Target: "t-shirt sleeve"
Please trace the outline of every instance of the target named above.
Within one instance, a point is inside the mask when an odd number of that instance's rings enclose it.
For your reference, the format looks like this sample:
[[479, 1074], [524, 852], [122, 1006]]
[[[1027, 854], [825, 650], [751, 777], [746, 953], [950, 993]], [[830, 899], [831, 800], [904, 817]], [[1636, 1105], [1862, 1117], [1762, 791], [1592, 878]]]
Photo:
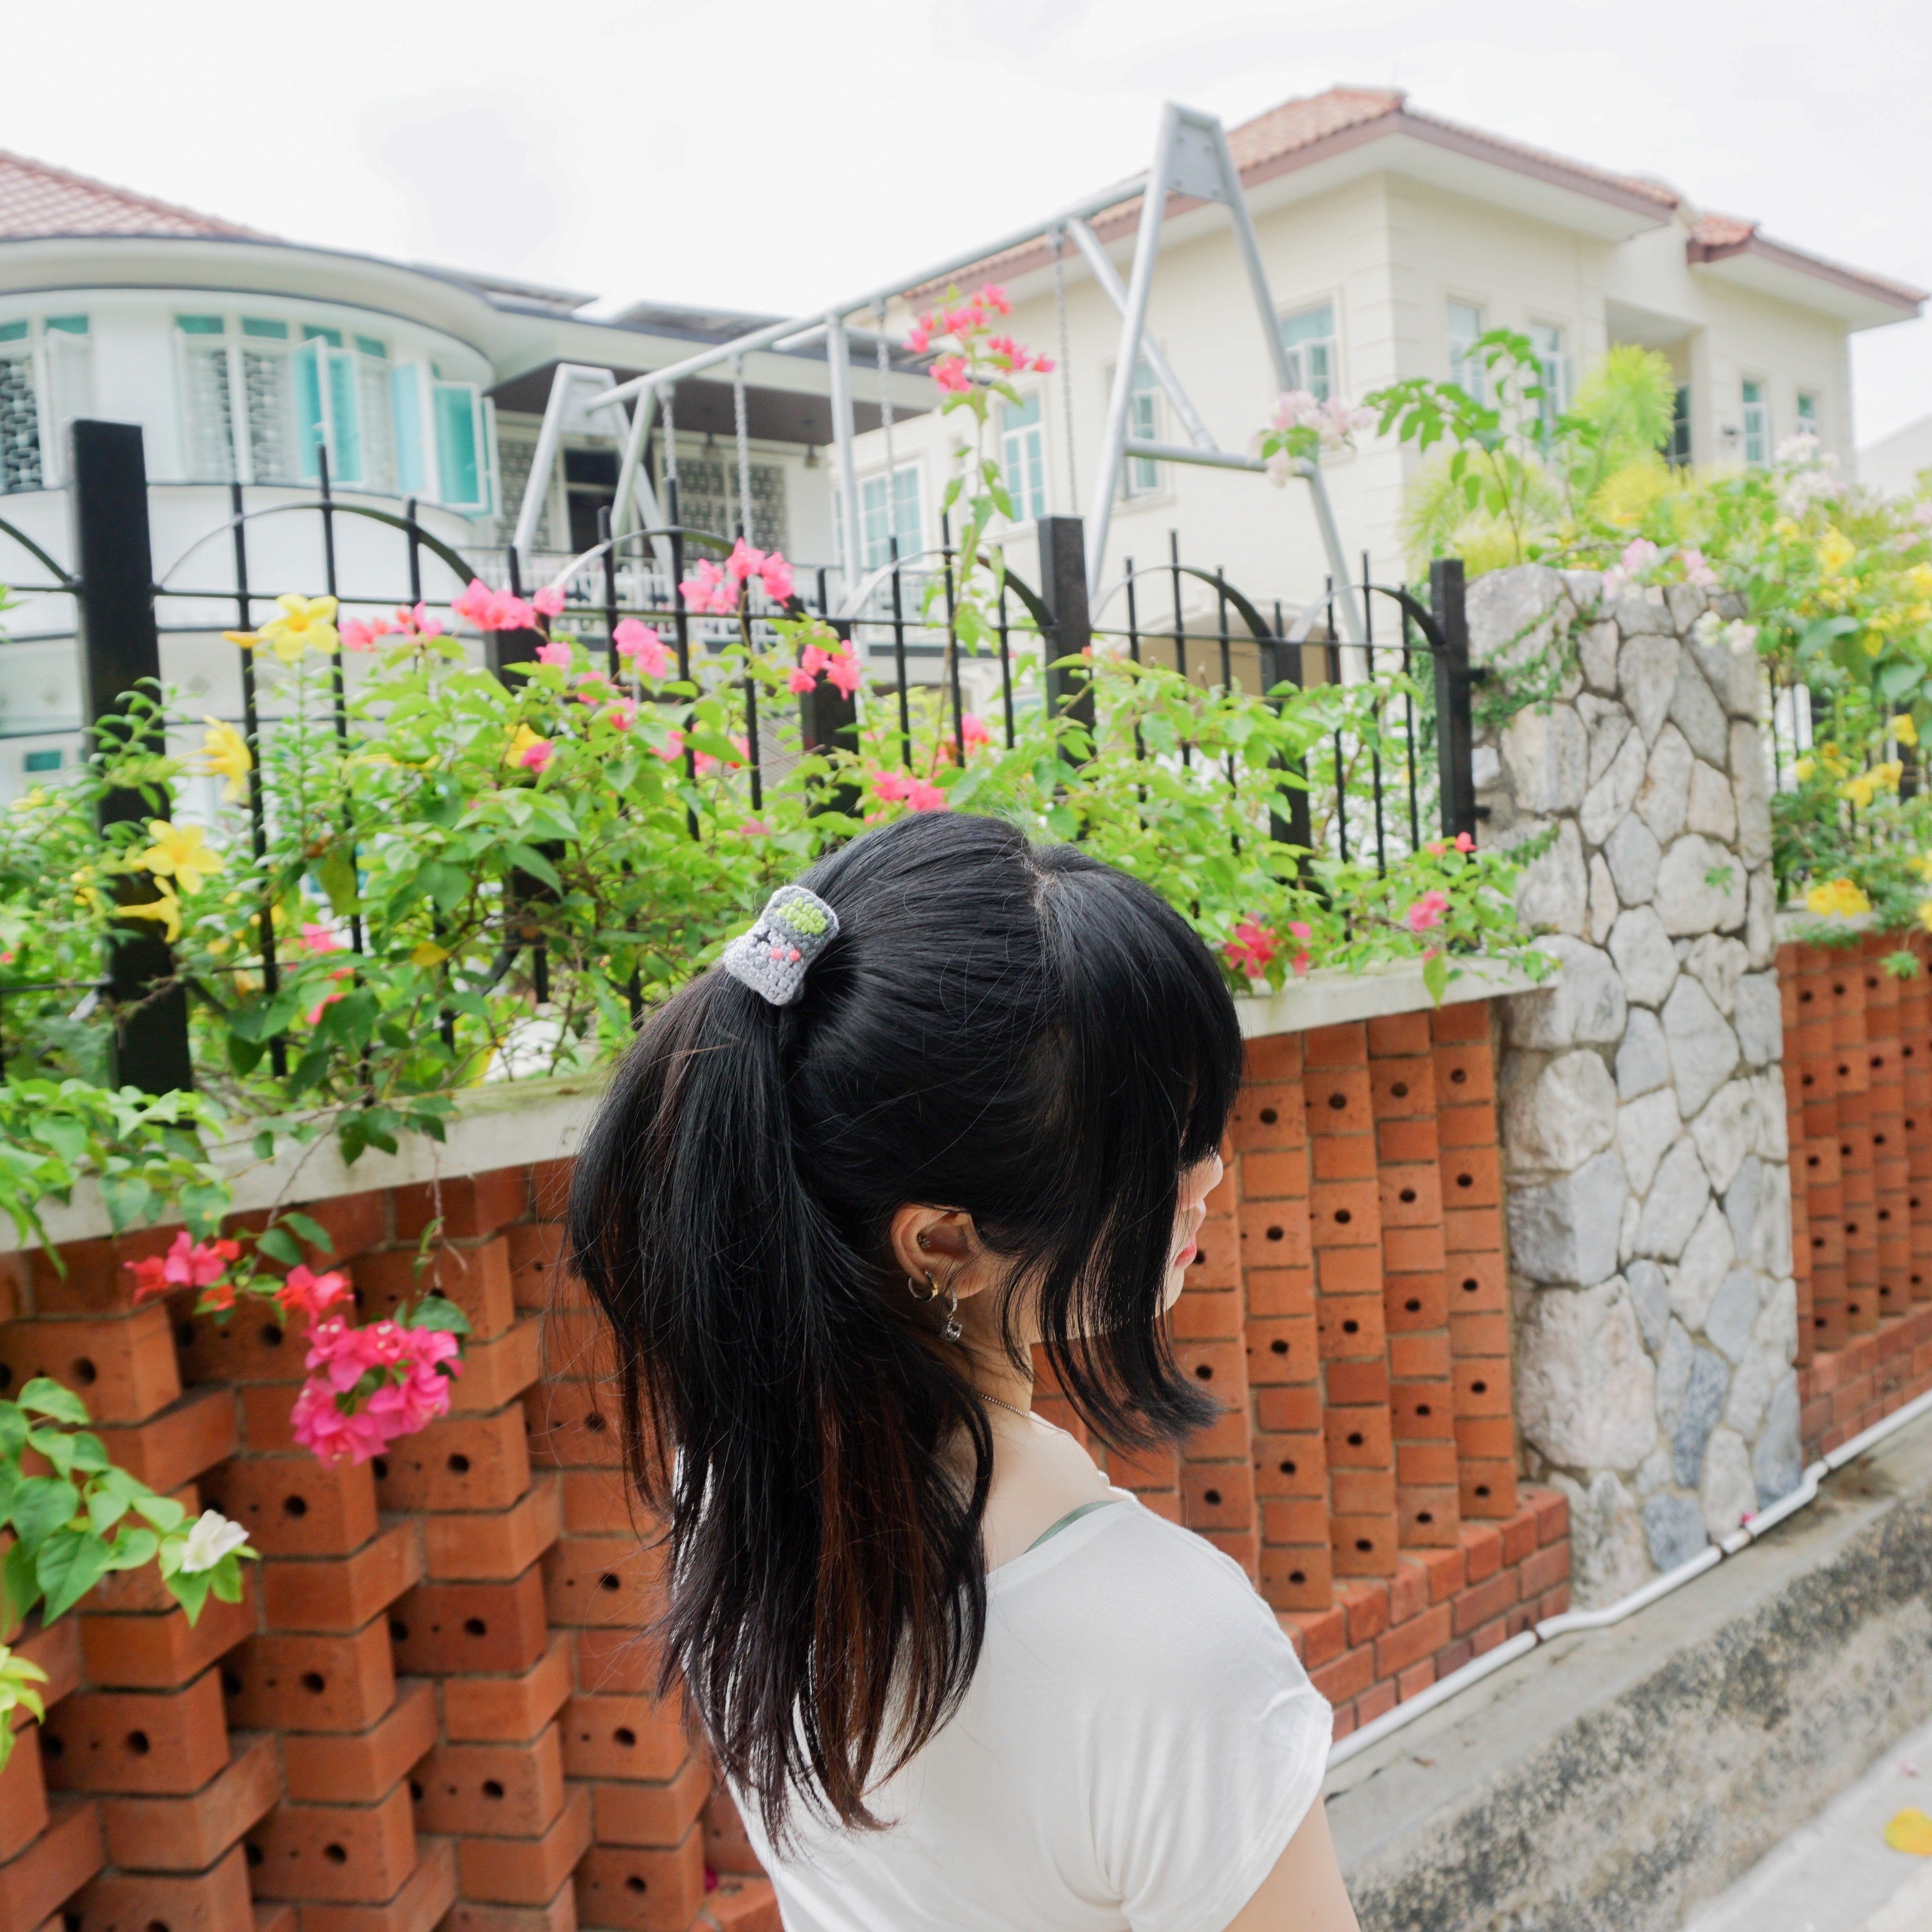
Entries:
[[1168, 1551], [1158, 1594], [1134, 1607], [1145, 1616], [1132, 1678], [1119, 1683], [1095, 1730], [1094, 1804], [1096, 1851], [1133, 1932], [1222, 1932], [1260, 1887], [1318, 1796], [1332, 1734], [1332, 1710], [1312, 1686], [1271, 1612], [1232, 1562], [1191, 1538]]

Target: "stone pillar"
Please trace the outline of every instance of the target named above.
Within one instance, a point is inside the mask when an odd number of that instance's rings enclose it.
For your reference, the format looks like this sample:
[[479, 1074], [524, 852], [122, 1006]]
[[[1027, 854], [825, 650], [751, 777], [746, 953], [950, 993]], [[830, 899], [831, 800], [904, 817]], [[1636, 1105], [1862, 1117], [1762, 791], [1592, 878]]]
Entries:
[[[1480, 687], [1475, 769], [1485, 842], [1507, 847], [1552, 831], [1554, 842], [1526, 871], [1518, 904], [1563, 965], [1556, 988], [1504, 1001], [1500, 1105], [1506, 1166], [1519, 1425], [1527, 1471], [1569, 1498], [1579, 1604], [1607, 1603], [1682, 1561], [1795, 1485], [1801, 1472], [1786, 1124], [1760, 670], [1748, 638], [1722, 628], [1734, 608], [1688, 585], [1605, 595], [1599, 577], [1527, 566], [1482, 578], [1469, 596], [1472, 656], [1492, 674]], [[1555, 694], [1486, 727], [1479, 714], [1498, 694], [1532, 686]]]

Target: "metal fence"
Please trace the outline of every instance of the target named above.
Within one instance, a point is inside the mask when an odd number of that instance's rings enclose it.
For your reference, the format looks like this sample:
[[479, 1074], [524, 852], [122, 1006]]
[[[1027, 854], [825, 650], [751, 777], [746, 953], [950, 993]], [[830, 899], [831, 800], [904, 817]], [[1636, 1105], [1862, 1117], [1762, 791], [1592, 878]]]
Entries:
[[[857, 744], [861, 705], [882, 707], [910, 763], [914, 702], [938, 709], [962, 761], [970, 728], [1015, 743], [1028, 702], [1058, 709], [1082, 703], [1082, 658], [1092, 649], [1171, 666], [1197, 685], [1264, 694], [1328, 682], [1370, 686], [1372, 729], [1343, 728], [1305, 760], [1272, 836], [1300, 850], [1388, 866], [1435, 834], [1474, 833], [1468, 652], [1460, 562], [1432, 566], [1426, 602], [1406, 588], [1364, 580], [1356, 588], [1390, 622], [1360, 645], [1335, 642], [1333, 584], [1290, 620], [1273, 601], [1265, 610], [1216, 572], [1184, 562], [1173, 538], [1164, 563], [1126, 572], [1090, 608], [1081, 520], [1046, 517], [1036, 525], [1040, 583], [1005, 574], [990, 650], [976, 656], [952, 647], [960, 556], [948, 541], [920, 556], [892, 557], [847, 596], [828, 571], [799, 569], [790, 614], [820, 616], [860, 653], [864, 697], [845, 698], [823, 681], [796, 700], [796, 743], [804, 749]], [[24, 546], [46, 580], [15, 587], [73, 598], [85, 729], [126, 728], [128, 693], [160, 686], [162, 631], [254, 629], [267, 602], [292, 585], [261, 584], [254, 544], [266, 518], [313, 518], [322, 581], [299, 586], [338, 597], [344, 617], [411, 605], [477, 575], [524, 594], [517, 553], [460, 551], [424, 526], [411, 503], [395, 512], [334, 497], [325, 470], [314, 498], [260, 505], [232, 484], [230, 512], [155, 580], [140, 430], [85, 420], [70, 425], [73, 572], [4, 522], [0, 532]], [[632, 616], [660, 627], [687, 681], [741, 637], [738, 621], [694, 616], [676, 591], [690, 560], [728, 548], [715, 536], [678, 526], [674, 494], [670, 527], [604, 540], [554, 574], [567, 596], [563, 621], [589, 648], [614, 652], [618, 625]], [[74, 993], [112, 1001], [117, 1018], [117, 1078], [155, 1093], [191, 1085], [186, 999], [163, 938], [130, 930], [112, 940], [98, 981], [0, 982], [0, 1064], [7, 1053], [6, 1000], [26, 994]], [[343, 581], [338, 540], [350, 521], [391, 533], [394, 578], [379, 586]], [[239, 717], [259, 777], [264, 739], [273, 730], [250, 651], [239, 651]], [[497, 674], [535, 658], [544, 633], [530, 628], [485, 634], [484, 660]], [[758, 810], [769, 746], [760, 744], [759, 692], [748, 676], [744, 685], [750, 803]], [[348, 680], [338, 652], [330, 669], [334, 730], [345, 748], [350, 741]], [[262, 918], [260, 958], [249, 963], [272, 997], [280, 982], [272, 920]], [[248, 830], [258, 860], [267, 849], [269, 808], [256, 782], [248, 786]], [[149, 806], [132, 791], [105, 800], [102, 822], [146, 819]], [[529, 963], [533, 997], [546, 996], [542, 948]], [[766, 638], [778, 607], [763, 604], [752, 620]], [[350, 918], [350, 950], [363, 950], [360, 921]], [[227, 571], [210, 572], [208, 560], [226, 552]]]

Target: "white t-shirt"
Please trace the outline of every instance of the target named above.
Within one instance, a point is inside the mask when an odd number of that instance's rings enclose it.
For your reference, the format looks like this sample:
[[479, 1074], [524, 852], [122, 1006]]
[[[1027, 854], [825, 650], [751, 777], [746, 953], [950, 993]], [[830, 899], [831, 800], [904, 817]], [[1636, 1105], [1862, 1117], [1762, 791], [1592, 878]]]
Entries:
[[1318, 1795], [1331, 1737], [1331, 1710], [1310, 1684], [1274, 1616], [1238, 1566], [1210, 1545], [1115, 1490], [1115, 1502], [1090, 1511], [988, 1575], [986, 1639], [972, 1684], [955, 1717], [871, 1802], [889, 1829], [849, 1834], [794, 1804], [796, 1841], [782, 1858], [767, 1843], [754, 1806], [740, 1802], [748, 1833], [774, 1885], [786, 1932], [1222, 1932], [1262, 1883]]

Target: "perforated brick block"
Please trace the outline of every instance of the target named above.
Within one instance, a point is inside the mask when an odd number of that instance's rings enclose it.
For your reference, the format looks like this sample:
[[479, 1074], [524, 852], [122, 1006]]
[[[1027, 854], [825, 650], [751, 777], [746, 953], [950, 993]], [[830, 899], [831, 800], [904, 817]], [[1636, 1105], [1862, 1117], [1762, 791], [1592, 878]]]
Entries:
[[544, 1655], [526, 1672], [512, 1675], [452, 1677], [442, 1687], [445, 1731], [452, 1741], [516, 1742], [532, 1737], [554, 1718], [572, 1694], [573, 1648], [568, 1633], [554, 1633]]
[[300, 1910], [301, 1932], [430, 1932], [441, 1922], [456, 1898], [454, 1844], [446, 1838], [418, 1840], [418, 1862], [392, 1899], [380, 1904], [318, 1901], [304, 1903]]
[[383, 1618], [378, 1618], [359, 1632], [343, 1636], [263, 1634], [250, 1638], [222, 1661], [220, 1674], [230, 1721], [242, 1728], [308, 1732], [362, 1732], [390, 1711], [395, 1689], [390, 1641]]
[[540, 1835], [526, 1839], [475, 1836], [466, 1837], [458, 1844], [458, 1887], [464, 1896], [493, 1903], [536, 1905], [549, 1900], [569, 1876], [592, 1843], [591, 1793], [582, 1786], [574, 1786], [558, 1816]]
[[238, 1845], [208, 1870], [192, 1875], [110, 1874], [94, 1880], [71, 1901], [64, 1916], [70, 1932], [151, 1932], [158, 1923], [172, 1932], [235, 1932], [252, 1924], [248, 1870], [242, 1848]]
[[507, 1583], [432, 1583], [420, 1586], [398, 1601], [390, 1613], [389, 1625], [397, 1664], [408, 1673], [439, 1676], [478, 1672], [518, 1672], [526, 1669], [542, 1656], [548, 1643], [542, 1577], [534, 1566], [521, 1577]]
[[364, 1322], [392, 1316], [402, 1305], [427, 1294], [442, 1294], [462, 1310], [478, 1340], [487, 1342], [508, 1331], [517, 1322], [506, 1243], [500, 1238], [470, 1247], [433, 1248], [423, 1266], [413, 1249], [373, 1252], [358, 1257], [352, 1264], [358, 1309]]
[[679, 1847], [662, 1850], [593, 1846], [575, 1873], [579, 1919], [586, 1926], [615, 1928], [616, 1932], [683, 1932], [704, 1901], [701, 1834], [694, 1826]]
[[664, 1847], [678, 1845], [692, 1822], [704, 1812], [712, 1786], [709, 1766], [694, 1755], [674, 1778], [663, 1782], [599, 1783], [594, 1786], [597, 1841], [602, 1844]]
[[0, 1864], [0, 1925], [11, 1929], [38, 1927], [100, 1870], [106, 1856], [97, 1804], [93, 1800], [55, 1799], [50, 1802], [49, 1826], [32, 1844], [14, 1858]]
[[182, 1373], [191, 1383], [287, 1382], [291, 1400], [303, 1376], [304, 1346], [298, 1335], [290, 1335], [272, 1315], [257, 1305], [238, 1307], [224, 1320], [213, 1315], [176, 1314], [174, 1327]]
[[601, 1626], [634, 1630], [652, 1621], [658, 1607], [665, 1555], [661, 1548], [625, 1536], [579, 1538], [562, 1536], [545, 1552], [542, 1565], [548, 1617], [554, 1624], [569, 1626]]
[[452, 1385], [450, 1407], [452, 1414], [491, 1412], [516, 1400], [538, 1380], [541, 1372], [542, 1323], [536, 1318], [522, 1320], [502, 1335], [489, 1341], [470, 1340], [465, 1346], [463, 1372]]
[[422, 1578], [424, 1566], [418, 1526], [412, 1522], [396, 1522], [351, 1556], [338, 1558], [287, 1558], [264, 1562], [260, 1569], [265, 1621], [268, 1628], [281, 1631], [347, 1634], [359, 1630]]
[[282, 1793], [274, 1739], [264, 1734], [238, 1740], [230, 1763], [197, 1792], [171, 1797], [105, 1796], [100, 1808], [109, 1855], [116, 1866], [127, 1870], [200, 1872], [214, 1864], [277, 1803]]
[[74, 1693], [50, 1708], [40, 1738], [48, 1784], [59, 1791], [185, 1794], [199, 1790], [227, 1764], [230, 1754], [218, 1674], [211, 1670], [176, 1692], [91, 1691]]
[[37, 1728], [30, 1724], [17, 1731], [7, 1764], [0, 1769], [0, 1863], [12, 1858], [40, 1834], [47, 1824], [49, 1811]]
[[233, 1394], [226, 1389], [194, 1390], [143, 1424], [100, 1426], [97, 1430], [112, 1463], [162, 1493], [172, 1492], [232, 1454], [236, 1445], [236, 1422]]
[[249, 1835], [252, 1887], [256, 1896], [270, 1899], [347, 1900], [376, 1904], [392, 1898], [408, 1879], [416, 1863], [416, 1838], [409, 1789], [401, 1784], [374, 1804], [314, 1805], [285, 1802]]
[[557, 1475], [545, 1473], [508, 1509], [490, 1514], [430, 1515], [420, 1525], [428, 1576], [434, 1581], [502, 1581], [512, 1580], [528, 1569], [556, 1539], [562, 1528], [562, 1497]]
[[353, 1735], [287, 1734], [281, 1740], [286, 1796], [298, 1802], [326, 1804], [365, 1802], [374, 1796], [386, 1794], [436, 1742], [437, 1726], [434, 1691], [428, 1682], [413, 1679], [399, 1684], [393, 1708], [368, 1730]]
[[35, 1376], [48, 1376], [81, 1396], [94, 1421], [136, 1423], [154, 1416], [179, 1397], [181, 1384], [167, 1316], [161, 1308], [151, 1305], [127, 1316], [114, 1318], [57, 1317], [11, 1322], [0, 1328], [0, 1366], [11, 1374], [8, 1387], [16, 1390]]
[[452, 1906], [442, 1932], [578, 1932], [574, 1888], [567, 1880], [550, 1900], [540, 1905], [509, 1906], [460, 1898]]
[[716, 1886], [707, 1893], [699, 1924], [722, 1932], [782, 1932], [782, 1920], [773, 1888], [767, 1880], [720, 1876]]
[[691, 1748], [678, 1704], [644, 1695], [578, 1695], [569, 1700], [561, 1721], [565, 1768], [571, 1778], [627, 1780], [638, 1778], [661, 1784], [676, 1777]]
[[202, 1486], [210, 1504], [248, 1530], [253, 1546], [266, 1556], [344, 1556], [358, 1550], [374, 1534], [377, 1525], [374, 1481], [368, 1466], [346, 1462], [325, 1464], [304, 1454], [288, 1456], [254, 1456], [230, 1462], [211, 1474]]
[[620, 1468], [622, 1452], [613, 1392], [598, 1383], [551, 1378], [538, 1384], [524, 1395], [530, 1454], [534, 1466], [555, 1468]]
[[522, 1218], [530, 1205], [526, 1168], [515, 1166], [470, 1176], [449, 1177], [435, 1182], [406, 1185], [392, 1190], [396, 1238], [414, 1244], [434, 1221], [441, 1221], [440, 1234], [446, 1240], [472, 1239], [491, 1235], [507, 1223]]
[[706, 1868], [719, 1874], [754, 1877], [762, 1876], [764, 1870], [752, 1850], [741, 1817], [731, 1796], [722, 1784], [715, 1784], [701, 1812]]
[[82, 1613], [78, 1618], [85, 1667], [88, 1678], [97, 1684], [113, 1688], [164, 1688], [184, 1684], [242, 1640], [256, 1624], [256, 1581], [244, 1566], [242, 1600], [232, 1604], [210, 1596], [194, 1624], [178, 1606], [164, 1614], [126, 1616]]
[[565, 1795], [560, 1739], [554, 1723], [526, 1742], [513, 1744], [442, 1744], [434, 1750], [412, 1773], [418, 1823], [425, 1831], [532, 1839], [548, 1831], [562, 1810]]
[[385, 1511], [495, 1512], [506, 1509], [523, 1496], [530, 1486], [530, 1471], [524, 1411], [514, 1402], [493, 1414], [450, 1416], [394, 1442], [376, 1463], [376, 1492]]

